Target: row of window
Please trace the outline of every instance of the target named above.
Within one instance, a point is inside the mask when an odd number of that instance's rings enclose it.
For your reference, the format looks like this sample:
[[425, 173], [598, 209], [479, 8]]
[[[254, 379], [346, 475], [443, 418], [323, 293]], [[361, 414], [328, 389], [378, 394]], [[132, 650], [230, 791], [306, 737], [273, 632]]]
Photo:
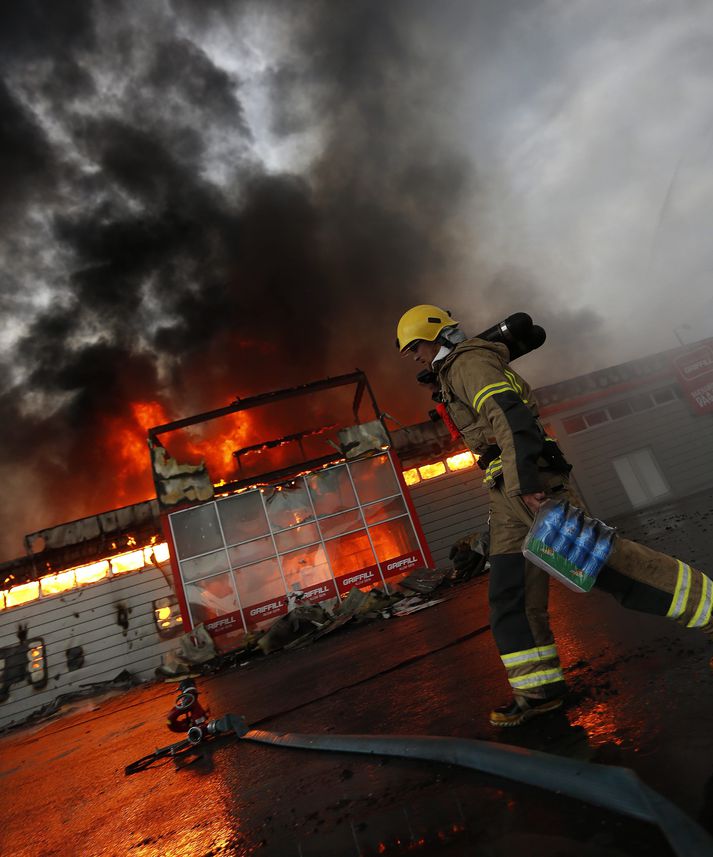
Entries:
[[[243, 538], [267, 511], [268, 522], [258, 524], [252, 535], [271, 531], [280, 552], [314, 541], [306, 535], [314, 528], [315, 512], [326, 539], [359, 527], [346, 527], [346, 519], [355, 514], [350, 508], [359, 504], [353, 491], [356, 486], [363, 500], [398, 491], [398, 486], [381, 458], [367, 462], [356, 468], [357, 477], [351, 485], [345, 470], [337, 468], [308, 477], [311, 506], [303, 490], [273, 489], [265, 492], [265, 506], [256, 498], [239, 495], [223, 507], [226, 511], [232, 506], [231, 524], [240, 531]], [[78, 588], [169, 560], [168, 546], [161, 543], [41, 577], [35, 581], [16, 585], [0, 592], [0, 610], [20, 606], [40, 598], [67, 593]], [[471, 452], [465, 451], [447, 458], [404, 471], [403, 475], [407, 486], [475, 466], [477, 460]], [[406, 513], [400, 494], [362, 506], [368, 526]], [[205, 550], [205, 544], [188, 546], [180, 536], [177, 540], [187, 555]], [[241, 565], [263, 558], [251, 555], [242, 559]], [[247, 552], [252, 545], [242, 543], [240, 550]], [[271, 538], [255, 538], [256, 546]], [[236, 504], [241, 507], [241, 514], [236, 515]]]
[[420, 549], [391, 457], [383, 454], [328, 467], [276, 486], [251, 490], [170, 514], [169, 520], [192, 622], [221, 622], [233, 632], [270, 620], [283, 610], [289, 592], [318, 590], [319, 600], [345, 593], [356, 580], [362, 587], [382, 582], [406, 563], [417, 564]]
[[340, 533], [348, 523], [343, 520], [360, 507], [371, 510], [366, 513], [381, 519], [405, 512], [401, 498], [399, 485], [389, 456], [381, 455], [311, 473], [274, 487], [250, 490], [207, 504], [171, 514], [171, 525], [178, 558], [183, 560], [204, 555], [220, 548], [241, 545], [253, 540], [264, 539], [271, 545], [275, 542], [279, 553], [319, 539], [311, 538], [317, 521], [322, 531]]
[[184, 579], [190, 581], [225, 570], [227, 562], [234, 569], [244, 567], [276, 555], [285, 556], [300, 548], [334, 539], [368, 527], [407, 515], [407, 509], [402, 497], [398, 496], [393, 498], [327, 518], [320, 519], [316, 522], [297, 526], [288, 531], [247, 541], [234, 546], [221, 545], [217, 551], [180, 561]]
[[680, 390], [675, 384], [647, 393], [638, 393], [627, 398], [616, 402], [606, 407], [585, 412], [563, 419], [563, 428], [567, 434], [575, 434], [607, 422], [623, 418], [671, 402], [680, 397]]
[[[332, 528], [328, 531], [314, 523], [294, 530], [295, 542], [286, 550], [282, 550], [271, 538], [259, 539], [229, 548], [223, 546], [216, 551], [186, 560], [179, 560], [184, 582], [190, 582], [222, 572], [228, 569], [251, 571], [257, 567], [265, 560], [272, 560], [279, 556], [282, 564], [286, 564], [296, 557], [300, 557], [305, 548], [323, 544], [331, 551], [357, 533], [363, 533], [368, 529], [371, 533], [383, 531], [383, 527], [378, 525], [400, 522], [409, 518], [403, 499], [398, 498], [401, 507], [397, 516], [363, 517], [359, 512], [348, 514], [342, 530]], [[302, 565], [306, 565], [306, 560], [300, 560]]]
[[[269, 557], [244, 568], [232, 568], [225, 562], [226, 570], [202, 579], [191, 580], [184, 575], [184, 588], [193, 624], [201, 622], [208, 623], [240, 612], [245, 630], [277, 615], [283, 608], [289, 592], [320, 589], [319, 601], [345, 593], [355, 584], [363, 588], [382, 584], [394, 569], [401, 570], [403, 558], [420, 556], [417, 540], [409, 517], [405, 516], [298, 550], [286, 555]], [[409, 559], [403, 569], [408, 570], [412, 563]]]
[[46, 575], [37, 580], [16, 585], [4, 591], [0, 591], [0, 610], [25, 604], [43, 597], [64, 594], [78, 588], [114, 577], [166, 562], [170, 559], [167, 543], [160, 543], [149, 547], [113, 556], [93, 563], [64, 570], [54, 574]]
[[417, 484], [423, 481], [444, 475], [448, 472], [457, 472], [475, 466], [476, 462], [476, 458], [471, 451], [465, 451], [447, 458], [444, 460], [432, 462], [421, 466], [404, 471], [403, 475], [405, 483], [410, 486]]
[[597, 371], [588, 375], [537, 389], [537, 400], [541, 407], [564, 401], [597, 390], [645, 377], [662, 370], [670, 371], [669, 358], [666, 353], [644, 358], [619, 366]]

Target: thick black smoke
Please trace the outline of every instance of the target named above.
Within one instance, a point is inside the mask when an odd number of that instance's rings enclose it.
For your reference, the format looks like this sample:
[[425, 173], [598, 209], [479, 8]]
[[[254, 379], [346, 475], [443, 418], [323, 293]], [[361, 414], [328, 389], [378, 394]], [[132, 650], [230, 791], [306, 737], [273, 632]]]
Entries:
[[[1, 300], [6, 320], [0, 404], [0, 467], [4, 476], [2, 554], [19, 553], [21, 533], [112, 506], [117, 461], [107, 443], [107, 427], [131, 420], [132, 401], [159, 401], [172, 418], [223, 404], [231, 398], [351, 370], [358, 360], [370, 373], [389, 410], [399, 409], [390, 398], [400, 368], [393, 352], [394, 322], [403, 308], [433, 287], [446, 288], [450, 250], [447, 229], [471, 183], [470, 168], [441, 134], [430, 107], [446, 85], [442, 70], [408, 23], [419, 4], [370, 2], [345, 3], [335, 15], [333, 3], [173, 3], [167, 13], [157, 4], [39, 1], [4, 6], [0, 26], [2, 45], [0, 177], [5, 257]], [[314, 129], [316, 154], [300, 175], [274, 168], [251, 130], [238, 54], [249, 49], [258, 8], [267, 15], [264, 25], [289, 34], [289, 50], [263, 74], [271, 139], [278, 142]], [[421, 405], [399, 395], [405, 417], [417, 418]], [[238, 61], [221, 63], [220, 53], [233, 50]], [[222, 49], [209, 51], [220, 36]]]
[[3, 265], [0, 275], [0, 477], [3, 481], [0, 557], [19, 554], [21, 534], [151, 495], [148, 465], [140, 474], [128, 467], [126, 450], [144, 434], [136, 403], [159, 405], [168, 419], [223, 405], [234, 398], [362, 368], [368, 373], [383, 408], [405, 422], [422, 418], [430, 404], [415, 383], [416, 365], [398, 359], [394, 347], [395, 322], [406, 307], [428, 301], [451, 307], [471, 334], [515, 311], [530, 311], [562, 346], [597, 327], [598, 317], [544, 301], [536, 272], [512, 270], [492, 279], [502, 260], [482, 244], [473, 212], [488, 210], [487, 193], [500, 186], [455, 144], [454, 113], [477, 54], [494, 58], [513, 15], [530, 15], [531, 2], [398, 0], [177, 0], [137, 3], [126, 0], [29, 0], [3, 6], [0, 12], [0, 237]]

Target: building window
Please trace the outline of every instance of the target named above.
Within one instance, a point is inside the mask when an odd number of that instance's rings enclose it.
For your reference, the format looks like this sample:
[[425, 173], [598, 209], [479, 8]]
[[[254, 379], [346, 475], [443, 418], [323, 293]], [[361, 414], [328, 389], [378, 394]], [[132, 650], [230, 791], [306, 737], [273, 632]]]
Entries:
[[451, 471], [459, 471], [475, 466], [475, 458], [472, 452], [468, 451], [465, 451], [454, 455], [446, 459], [447, 468]]
[[675, 396], [672, 387], [668, 387], [653, 392], [652, 394], [654, 401], [658, 406], [675, 400]]
[[584, 417], [587, 427], [592, 427], [603, 423], [609, 421], [609, 417], [606, 410], [602, 409], [602, 410], [593, 411], [585, 414]]
[[631, 405], [628, 401], [621, 401], [609, 406], [608, 410], [611, 419], [614, 420], [619, 419], [632, 414], [633, 413]]
[[634, 412], [640, 412], [652, 408], [653, 404], [650, 394], [638, 394], [630, 398], [629, 401]]
[[165, 639], [169, 639], [181, 635], [183, 631], [182, 617], [180, 611], [180, 607], [174, 594], [160, 599], [153, 600], [154, 618], [159, 637]]
[[587, 426], [582, 416], [576, 416], [563, 420], [563, 428], [567, 434], [573, 434], [584, 430]]
[[666, 480], [655, 459], [651, 449], [645, 448], [613, 459], [613, 466], [633, 507], [640, 508], [669, 497], [671, 492]]
[[575, 434], [589, 428], [595, 427], [611, 420], [621, 419], [634, 413], [638, 413], [660, 405], [666, 404], [680, 397], [680, 392], [676, 386], [669, 386], [650, 393], [636, 394], [625, 400], [619, 401], [600, 409], [571, 416], [563, 420], [563, 428], [567, 434]]
[[416, 484], [421, 481], [421, 479], [417, 468], [414, 468], [403, 471], [403, 475], [404, 479], [406, 485], [410, 486]]
[[421, 478], [425, 480], [437, 477], [446, 473], [446, 467], [445, 463], [441, 461], [437, 461], [429, 464], [423, 465], [418, 468]]

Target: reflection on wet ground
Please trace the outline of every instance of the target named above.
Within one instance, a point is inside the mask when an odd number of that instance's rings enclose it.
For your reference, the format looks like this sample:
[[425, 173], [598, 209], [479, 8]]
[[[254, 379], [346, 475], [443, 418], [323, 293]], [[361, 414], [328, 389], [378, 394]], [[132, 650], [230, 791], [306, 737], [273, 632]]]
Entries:
[[[657, 829], [561, 796], [555, 792], [528, 788], [463, 769], [419, 762], [278, 749], [223, 740], [205, 746], [188, 767], [163, 766], [126, 779], [123, 765], [168, 742], [164, 719], [175, 692], [154, 684], [37, 730], [28, 730], [0, 739], [0, 789], [14, 799], [3, 806], [0, 851], [18, 857], [61, 857], [72, 854], [143, 857], [325, 857], [416, 854], [540, 857], [591, 857], [671, 854]], [[551, 592], [553, 623], [571, 695], [564, 710], [536, 720], [519, 729], [498, 731], [488, 726], [488, 711], [510, 696], [490, 633], [473, 633], [487, 625], [487, 579], [479, 579], [457, 588], [449, 601], [412, 616], [345, 630], [307, 649], [272, 656], [242, 669], [200, 680], [214, 716], [232, 711], [277, 732], [447, 735], [488, 740], [636, 770], [641, 779], [713, 830], [713, 701], [708, 642], [664, 620], [632, 614], [604, 595], [581, 596], [557, 586]], [[707, 508], [646, 514], [630, 524], [642, 540], [713, 570], [713, 545]]]
[[713, 533], [713, 499], [709, 490], [678, 501], [624, 516], [613, 522], [623, 534], [632, 539], [643, 543], [654, 549], [679, 557], [688, 563], [713, 573], [712, 539]]
[[570, 714], [570, 722], [573, 727], [580, 727], [585, 730], [589, 744], [593, 746], [604, 744], [613, 744], [620, 747], [630, 747], [634, 746], [634, 740], [631, 736], [625, 737], [621, 734], [622, 730], [616, 720], [616, 709], [611, 703], [599, 702], [587, 708], [580, 709], [579, 713]]
[[591, 857], [616, 854], [621, 855], [655, 854], [663, 857], [672, 853], [661, 835], [649, 825], [625, 822], [615, 816], [561, 797], [552, 806], [532, 792], [515, 786], [506, 790], [480, 782], [468, 784], [450, 769], [444, 768], [441, 774], [443, 784], [438, 792], [430, 791], [428, 796], [371, 813], [359, 819], [350, 818], [328, 831], [314, 833], [295, 842], [292, 850], [283, 840], [273, 852], [266, 841], [267, 854], [301, 857], [370, 857], [380, 855], [426, 854], [431, 855], [482, 855], [486, 857], [509, 857], [516, 853], [533, 857]]

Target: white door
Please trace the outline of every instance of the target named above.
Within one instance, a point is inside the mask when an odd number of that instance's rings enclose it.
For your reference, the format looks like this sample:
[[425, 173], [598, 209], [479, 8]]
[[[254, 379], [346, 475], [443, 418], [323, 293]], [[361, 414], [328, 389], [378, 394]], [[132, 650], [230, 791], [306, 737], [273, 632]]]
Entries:
[[650, 449], [645, 448], [614, 459], [613, 464], [616, 472], [634, 508], [640, 508], [666, 498], [672, 493]]

